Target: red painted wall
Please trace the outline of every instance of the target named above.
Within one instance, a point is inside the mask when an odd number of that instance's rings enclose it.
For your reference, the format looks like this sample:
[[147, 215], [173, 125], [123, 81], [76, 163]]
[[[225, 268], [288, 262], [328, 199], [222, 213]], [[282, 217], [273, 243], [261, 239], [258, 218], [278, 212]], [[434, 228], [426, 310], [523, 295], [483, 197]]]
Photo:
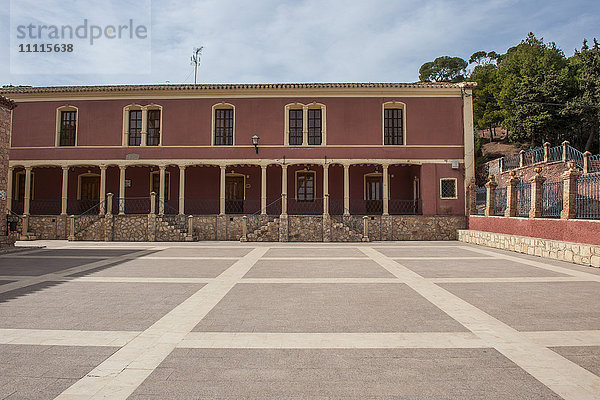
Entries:
[[475, 216], [469, 216], [468, 223], [469, 229], [481, 231], [523, 236], [580, 243], [584, 243], [596, 245], [600, 245], [600, 221], [578, 220], [540, 219], [512, 218]]

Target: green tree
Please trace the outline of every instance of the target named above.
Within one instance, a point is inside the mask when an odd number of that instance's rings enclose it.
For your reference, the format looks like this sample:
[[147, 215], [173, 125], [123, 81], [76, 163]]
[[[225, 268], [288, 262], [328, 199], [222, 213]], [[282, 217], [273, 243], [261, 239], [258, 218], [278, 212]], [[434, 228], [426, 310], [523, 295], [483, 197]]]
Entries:
[[569, 59], [571, 66], [575, 69], [577, 82], [576, 95], [573, 100], [569, 105], [567, 113], [574, 117], [573, 120], [577, 123], [578, 127], [581, 132], [580, 147], [585, 149], [585, 151], [592, 151], [593, 144], [596, 139], [600, 140], [597, 135], [600, 131], [600, 45], [594, 37], [592, 48], [589, 47], [586, 40], [584, 40], [581, 50], [575, 52], [574, 56]]
[[497, 73], [497, 65], [491, 64], [478, 65], [474, 68], [469, 80], [477, 82], [477, 86], [473, 92], [473, 104], [474, 120], [477, 127], [482, 130], [489, 130], [490, 136], [490, 142], [494, 139], [496, 128], [500, 126], [504, 118], [504, 114], [495, 96], [498, 90]]
[[546, 141], [557, 143], [564, 138], [569, 126], [570, 119], [565, 113], [565, 107], [559, 105], [566, 103], [573, 95], [575, 87], [575, 81], [574, 70], [568, 66], [568, 62], [562, 51], [553, 42], [545, 43], [531, 33], [520, 44], [509, 49], [506, 54], [502, 55], [498, 64], [497, 78], [500, 90], [497, 95], [499, 105], [504, 111], [504, 119], [502, 125], [511, 132], [509, 137], [512, 141], [521, 142], [530, 142], [531, 146], [540, 145]]
[[422, 65], [419, 70], [419, 79], [423, 82], [460, 82], [465, 80], [466, 70], [468, 65], [466, 61], [458, 57], [443, 56], [435, 59], [434, 61], [428, 62]]

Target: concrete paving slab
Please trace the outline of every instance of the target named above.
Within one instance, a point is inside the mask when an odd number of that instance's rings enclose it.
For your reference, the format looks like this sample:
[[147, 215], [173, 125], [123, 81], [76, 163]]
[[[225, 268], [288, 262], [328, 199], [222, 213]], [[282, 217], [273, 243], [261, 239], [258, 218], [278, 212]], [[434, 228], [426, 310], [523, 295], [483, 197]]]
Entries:
[[497, 259], [475, 260], [467, 259], [463, 260], [441, 259], [439, 260], [399, 260], [400, 263], [420, 275], [427, 278], [463, 277], [467, 278], [484, 277], [488, 277], [492, 278], [501, 277], [540, 277], [569, 276], [567, 275], [507, 260]]
[[193, 331], [224, 332], [427, 332], [463, 332], [465, 328], [445, 314], [404, 284], [281, 284], [244, 283], [236, 285], [196, 327]]
[[12, 257], [0, 256], [0, 275], [36, 276], [38, 276], [50, 273], [55, 273], [67, 269], [88, 264], [102, 260], [104, 258], [88, 258], [82, 259], [66, 258], [40, 258]]
[[93, 367], [100, 363], [116, 351], [117, 347], [74, 347], [50, 346], [0, 345], [0, 399], [52, 399], [90, 371]]
[[524, 331], [600, 330], [600, 282], [563, 282], [485, 283], [439, 283], [440, 286], [517, 330]]
[[158, 251], [151, 256], [156, 257], [242, 257], [248, 254], [253, 249], [250, 247], [230, 248], [211, 247], [171, 247]]
[[146, 329], [152, 324], [203, 286], [203, 284], [111, 283], [52, 282], [44, 285], [36, 285], [5, 293], [0, 294], [0, 328], [62, 329], [85, 330], [100, 330], [137, 331]]
[[393, 278], [391, 274], [372, 260], [365, 259], [363, 260], [341, 260], [337, 261], [333, 260], [329, 261], [321, 260], [262, 260], [257, 262], [243, 278]]
[[386, 247], [375, 248], [376, 250], [389, 257], [438, 257], [442, 258], [447, 257], [479, 257], [481, 254], [471, 251], [463, 249], [455, 248], [455, 246], [433, 247], [425, 247], [421, 248], [417, 247], [406, 247], [400, 246], [394, 247], [390, 246]]
[[3, 281], [0, 281], [0, 286], [4, 284], [10, 283], [14, 281], [1, 280]]
[[265, 255], [265, 257], [324, 257], [359, 257], [363, 258], [365, 255], [355, 248], [326, 248], [321, 247], [317, 248], [304, 247], [306, 248], [292, 247], [287, 248], [271, 248]]
[[505, 399], [560, 399], [555, 394], [493, 349], [459, 349], [321, 350], [284, 350], [176, 349], [135, 392], [130, 399], [144, 399], [157, 396], [163, 399], [200, 398], [238, 399], [243, 398], [278, 399], [320, 399]]
[[54, 249], [42, 250], [34, 254], [37, 256], [79, 256], [96, 257], [105, 258], [122, 256], [127, 255], [131, 255], [144, 249], [109, 249], [78, 249], [75, 248], [71, 249]]
[[147, 259], [141, 258], [123, 262], [108, 268], [104, 268], [92, 273], [83, 273], [88, 277], [122, 277], [165, 278], [214, 278], [231, 266], [236, 261], [232, 260], [173, 260]]
[[568, 347], [558, 347], [550, 348], [555, 352], [577, 364], [598, 376], [600, 376], [600, 346], [572, 346]]

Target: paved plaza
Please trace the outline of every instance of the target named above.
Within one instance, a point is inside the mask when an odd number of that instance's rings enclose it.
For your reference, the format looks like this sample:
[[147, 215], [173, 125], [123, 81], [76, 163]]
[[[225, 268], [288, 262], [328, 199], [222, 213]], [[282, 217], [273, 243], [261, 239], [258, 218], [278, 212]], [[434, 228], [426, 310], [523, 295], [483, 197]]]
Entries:
[[455, 242], [292, 243], [259, 243], [213, 242], [191, 243], [110, 243], [39, 241], [21, 245], [46, 246], [0, 255], [0, 399], [306, 399], [600, 399], [600, 270], [571, 264]]

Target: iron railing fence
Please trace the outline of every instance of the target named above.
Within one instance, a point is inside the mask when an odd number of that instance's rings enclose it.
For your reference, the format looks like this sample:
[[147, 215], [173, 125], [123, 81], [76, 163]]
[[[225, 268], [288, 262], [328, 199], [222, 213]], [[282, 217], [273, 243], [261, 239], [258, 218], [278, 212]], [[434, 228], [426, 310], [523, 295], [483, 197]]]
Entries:
[[16, 213], [11, 210], [8, 210], [6, 217], [7, 221], [6, 228], [6, 235], [8, 236], [10, 232], [20, 232], [22, 229], [22, 216]]
[[192, 215], [216, 215], [220, 213], [220, 199], [186, 199], [184, 204], [185, 214]]
[[487, 188], [485, 187], [480, 187], [476, 188], [476, 199], [475, 203], [476, 207], [476, 215], [484, 215], [485, 213], [486, 204], [487, 200]]
[[561, 161], [563, 157], [563, 146], [558, 146], [549, 148], [549, 157], [548, 161], [550, 162]]
[[585, 175], [581, 175], [577, 180], [577, 192], [576, 196], [577, 218], [584, 219], [600, 219], [600, 174], [587, 174]]
[[515, 154], [515, 155], [504, 157], [502, 163], [502, 169], [503, 171], [507, 171], [515, 169], [520, 167], [520, 156], [519, 154]]
[[261, 204], [260, 203], [260, 199], [249, 199], [245, 200], [225, 200], [225, 214], [252, 214], [260, 211]]
[[118, 198], [116, 209], [114, 205], [112, 210], [113, 214], [118, 214], [120, 209], [119, 206], [120, 204], [124, 204], [124, 214], [149, 214], [151, 209], [151, 201], [150, 197], [129, 197], [127, 198]]
[[383, 210], [383, 200], [370, 200], [350, 198], [349, 202], [350, 207], [349, 208], [350, 214], [357, 215], [378, 215], [382, 214]]
[[583, 168], [584, 158], [584, 156], [582, 152], [570, 146], [567, 146], [567, 161], [574, 161], [579, 168]]
[[315, 198], [311, 201], [302, 201], [295, 198], [287, 198], [287, 213], [291, 215], [316, 215], [323, 214], [323, 198]]
[[11, 208], [10, 208], [12, 212], [16, 213], [14, 214], [23, 215], [24, 213], [24, 201], [20, 200], [13, 200], [12, 203]]
[[563, 208], [563, 194], [564, 182], [561, 178], [560, 180], [544, 182], [542, 186], [542, 217], [558, 218]]
[[58, 215], [61, 213], [62, 205], [62, 201], [54, 199], [31, 199], [30, 202], [30, 215]]
[[67, 213], [70, 215], [80, 215], [86, 212], [91, 209], [97, 209], [99, 204], [99, 200], [78, 200], [72, 199], [67, 201]]
[[528, 217], [531, 207], [531, 182], [523, 182], [515, 186], [516, 198], [515, 204], [516, 210], [516, 217]]
[[600, 170], [600, 153], [596, 155], [590, 156], [588, 159], [588, 172], [590, 173], [599, 172]]
[[422, 204], [421, 200], [408, 200], [392, 199], [388, 199], [388, 211], [390, 215], [416, 215], [422, 213]]
[[330, 198], [329, 201], [329, 211], [330, 215], [342, 215], [344, 212], [344, 199], [342, 198]]
[[531, 165], [534, 164], [539, 163], [544, 161], [544, 148], [542, 147], [537, 147], [523, 154], [523, 166]]
[[507, 205], [507, 187], [498, 187], [495, 189], [494, 210], [494, 215], [499, 216], [504, 216]]

